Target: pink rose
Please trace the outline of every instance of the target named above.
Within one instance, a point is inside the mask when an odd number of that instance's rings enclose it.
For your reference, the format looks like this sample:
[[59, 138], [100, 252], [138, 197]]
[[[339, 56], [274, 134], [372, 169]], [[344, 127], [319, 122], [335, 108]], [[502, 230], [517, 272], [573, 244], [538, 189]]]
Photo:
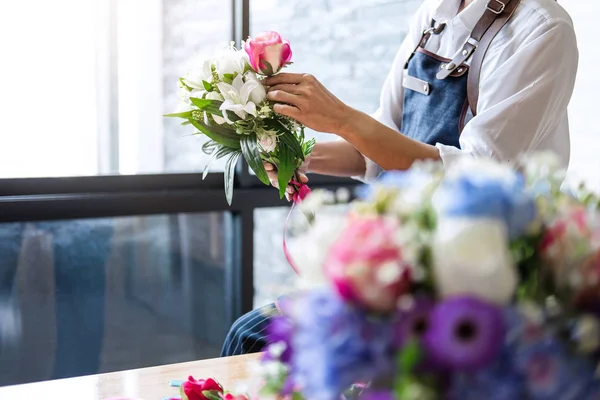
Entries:
[[249, 38], [246, 42], [244, 48], [248, 54], [251, 67], [258, 73], [269, 76], [275, 74], [291, 60], [292, 54], [291, 48], [288, 40], [282, 38], [277, 32], [270, 31], [259, 34], [253, 38]]
[[187, 381], [183, 382], [181, 386], [181, 394], [183, 399], [192, 400], [209, 400], [202, 392], [208, 391], [212, 391], [221, 394], [223, 393], [223, 389], [221, 385], [212, 378], [204, 379], [200, 379], [196, 380], [191, 376], [189, 376]]
[[378, 218], [353, 218], [350, 222], [348, 227], [330, 249], [324, 266], [326, 274], [341, 297], [376, 312], [388, 312], [395, 309], [399, 298], [410, 289], [410, 272], [408, 266], [403, 262], [401, 250], [394, 241], [396, 230], [400, 228], [395, 221]]

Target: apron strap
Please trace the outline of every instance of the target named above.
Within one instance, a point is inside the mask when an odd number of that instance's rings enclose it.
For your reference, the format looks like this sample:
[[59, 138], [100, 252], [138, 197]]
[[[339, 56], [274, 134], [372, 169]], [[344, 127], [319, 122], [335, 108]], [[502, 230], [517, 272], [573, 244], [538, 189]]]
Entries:
[[420, 40], [413, 51], [410, 56], [407, 60], [404, 67], [405, 71], [407, 69], [410, 61], [418, 50], [420, 48], [424, 48], [429, 39], [433, 35], [437, 35], [441, 33], [444, 29], [446, 25], [445, 23], [439, 24], [434, 20], [431, 21], [431, 27], [424, 31]]
[[[492, 26], [499, 26], [495, 22], [499, 20], [504, 21], [500, 26], [500, 30], [508, 20], [507, 16], [511, 16], [520, 0], [489, 0], [487, 4], [485, 12], [475, 26], [469, 38], [462, 48], [452, 60], [451, 62], [442, 65], [440, 70], [436, 77], [439, 79], [445, 79], [457, 68], [470, 58], [480, 44], [481, 41], [486, 35]], [[494, 37], [499, 30], [494, 33], [493, 34]]]
[[499, 13], [489, 28], [484, 31], [479, 41], [479, 45], [474, 53], [468, 78], [467, 91], [468, 102], [473, 116], [477, 115], [477, 106], [479, 95], [479, 86], [481, 69], [483, 61], [492, 41], [495, 37], [508, 22], [514, 14], [521, 0], [509, 0], [504, 3], [497, 0], [491, 0], [488, 4], [488, 10], [490, 10], [490, 4], [494, 2], [500, 5]]

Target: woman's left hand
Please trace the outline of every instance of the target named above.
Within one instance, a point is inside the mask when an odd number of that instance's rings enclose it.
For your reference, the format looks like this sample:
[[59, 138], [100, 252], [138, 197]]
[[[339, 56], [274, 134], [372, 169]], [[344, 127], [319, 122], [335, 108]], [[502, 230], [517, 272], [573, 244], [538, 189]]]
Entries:
[[347, 123], [352, 109], [327, 90], [314, 76], [306, 74], [288, 73], [281, 73], [267, 78], [262, 82], [269, 87], [267, 98], [279, 104], [274, 104], [274, 112], [293, 118], [307, 127], [320, 132], [339, 133]]

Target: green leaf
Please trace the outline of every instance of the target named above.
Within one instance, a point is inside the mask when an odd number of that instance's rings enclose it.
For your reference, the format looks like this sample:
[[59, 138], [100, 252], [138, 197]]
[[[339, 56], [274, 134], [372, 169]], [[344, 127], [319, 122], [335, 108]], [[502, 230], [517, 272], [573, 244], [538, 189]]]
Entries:
[[192, 88], [186, 84], [184, 78], [180, 78], [179, 80], [182, 86], [183, 87], [189, 92], [190, 92], [194, 89]]
[[[223, 111], [219, 109], [223, 102], [217, 100], [213, 100], [196, 98], [189, 98], [193, 104], [201, 110], [208, 112], [214, 115], [223, 116]], [[230, 121], [236, 122], [241, 119], [235, 114], [229, 111], [225, 111]]]
[[237, 151], [230, 154], [229, 158], [227, 159], [224, 174], [224, 182], [226, 198], [228, 204], [231, 205], [232, 202], [234, 185], [235, 169], [240, 156], [241, 156], [241, 152]]
[[192, 124], [188, 121], [185, 121], [181, 123], [181, 126], [187, 126]]
[[214, 154], [212, 153], [219, 148], [219, 143], [218, 143], [213, 140], [209, 140], [203, 144], [201, 150], [202, 148], [203, 153], [204, 153], [208, 155]]
[[304, 159], [304, 153], [301, 145], [297, 137], [286, 127], [279, 121], [275, 120], [272, 120], [265, 123], [266, 126], [276, 131], [280, 134], [279, 139], [281, 143], [287, 145], [292, 152], [295, 157], [303, 161]]
[[293, 153], [285, 143], [281, 143], [279, 147], [279, 155], [278, 176], [278, 180], [280, 191], [280, 198], [284, 197], [287, 186], [293, 175], [296, 167], [295, 158]]
[[203, 80], [202, 82], [204, 89], [208, 92], [214, 91], [212, 85], [208, 82]]
[[203, 172], [202, 179], [204, 180], [208, 174], [210, 165], [216, 160], [220, 159], [232, 153], [238, 151], [227, 147], [222, 147], [212, 153], [211, 152], [211, 157], [207, 163], [205, 165]]
[[400, 370], [402, 374], [411, 373], [417, 365], [421, 359], [421, 348], [416, 340], [412, 340], [407, 343], [399, 354], [398, 359], [398, 363]]
[[261, 71], [264, 75], [269, 76], [273, 75], [274, 74], [274, 70], [271, 64], [265, 60], [264, 59], [261, 63], [266, 67], [262, 68], [261, 67]]
[[192, 111], [189, 111], [185, 112], [168, 114], [163, 115], [163, 117], [177, 118], [181, 118], [188, 119], [192, 117]]
[[223, 81], [226, 83], [231, 84], [233, 81], [235, 77], [234, 74], [230, 74], [226, 73], [227, 74], [223, 74]]
[[308, 156], [312, 151], [316, 143], [316, 141], [314, 138], [308, 141], [303, 144], [303, 152], [305, 156]]
[[212, 104], [214, 100], [206, 99], [202, 99], [194, 97], [190, 97], [190, 101], [197, 107], [202, 110], [205, 110], [205, 108], [211, 105], [213, 105]]
[[181, 400], [189, 400], [188, 396], [185, 393], [183, 386], [180, 386], [180, 394]]
[[263, 164], [260, 154], [258, 146], [257, 138], [255, 134], [249, 135], [243, 135], [240, 142], [241, 146], [241, 150], [243, 155], [247, 162], [250, 168], [255, 172], [258, 179], [266, 185], [269, 185], [270, 183], [268, 176]]
[[233, 131], [218, 127], [209, 127], [197, 121], [189, 119], [190, 123], [202, 133], [204, 134], [214, 141], [224, 146], [236, 149], [240, 149], [240, 136], [233, 133]]
[[222, 400], [222, 398], [220, 395], [218, 391], [202, 391], [202, 395], [208, 400]]

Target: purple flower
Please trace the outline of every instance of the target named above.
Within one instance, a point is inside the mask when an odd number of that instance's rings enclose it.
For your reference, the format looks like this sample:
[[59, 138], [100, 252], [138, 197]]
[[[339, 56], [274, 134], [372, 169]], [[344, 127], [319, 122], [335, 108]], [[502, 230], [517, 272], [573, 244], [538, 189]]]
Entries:
[[498, 307], [473, 297], [454, 297], [446, 300], [436, 306], [431, 313], [429, 321], [429, 328], [423, 337], [424, 345], [429, 357], [441, 366], [457, 370], [471, 371], [482, 367], [494, 360], [504, 343], [505, 327], [502, 310]]
[[[285, 344], [285, 349], [281, 355], [277, 359], [283, 363], [289, 364], [292, 356], [292, 339], [294, 327], [293, 322], [289, 317], [283, 316], [275, 316], [271, 321], [267, 330], [267, 342], [276, 345], [281, 344]], [[265, 358], [268, 359], [273, 358], [268, 350], [265, 354]]]
[[435, 305], [435, 303], [429, 298], [421, 296], [414, 299], [414, 303], [410, 309], [399, 312], [399, 319], [396, 328], [395, 347], [400, 348], [412, 337], [419, 339], [421, 339], [429, 327], [429, 322], [430, 314]]
[[394, 394], [390, 391], [369, 391], [359, 398], [362, 400], [394, 400], [395, 398]]
[[394, 334], [394, 324], [389, 321], [372, 318], [365, 312], [346, 303], [330, 290], [320, 290], [308, 293], [301, 301], [294, 322], [296, 327], [292, 345], [294, 352], [292, 363], [292, 374], [295, 382], [299, 384], [307, 398], [318, 400], [328, 400], [339, 399], [340, 394], [354, 383], [368, 381], [378, 376], [384, 376], [393, 372], [394, 360], [393, 342]]

